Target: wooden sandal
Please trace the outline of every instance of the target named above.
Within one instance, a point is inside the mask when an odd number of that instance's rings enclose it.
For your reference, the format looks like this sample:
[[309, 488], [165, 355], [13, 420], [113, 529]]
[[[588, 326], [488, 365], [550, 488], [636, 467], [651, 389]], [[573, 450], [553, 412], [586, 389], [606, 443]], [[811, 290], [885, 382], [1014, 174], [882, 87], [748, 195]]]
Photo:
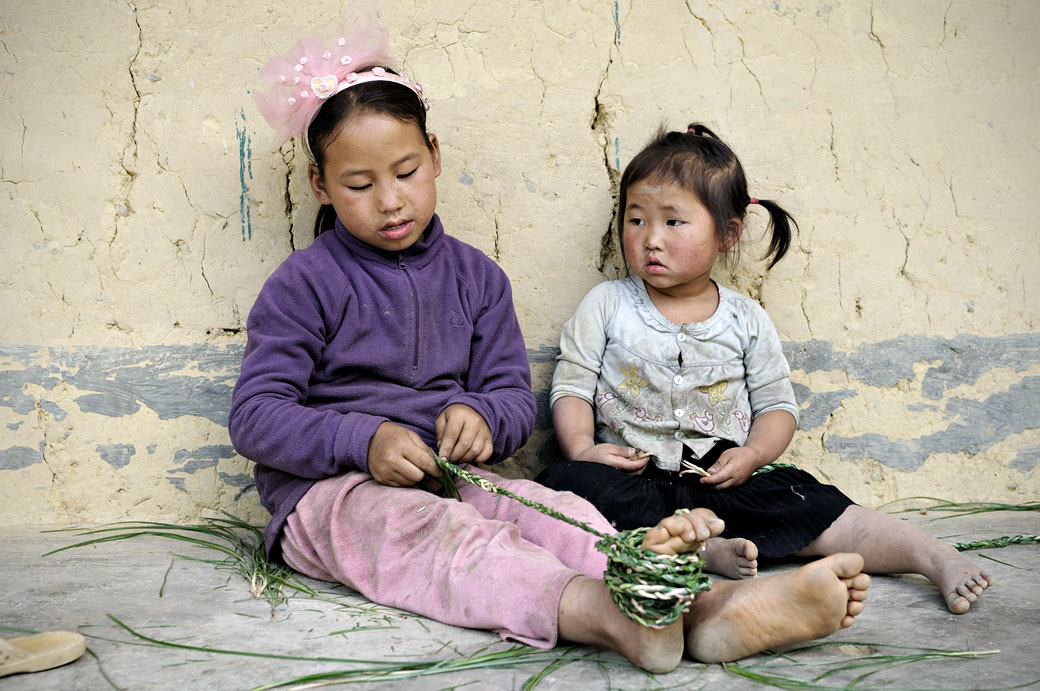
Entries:
[[0, 637], [0, 677], [21, 673], [41, 671], [67, 664], [79, 658], [85, 651], [85, 639], [81, 634], [67, 631], [53, 631], [16, 638], [7, 639]]

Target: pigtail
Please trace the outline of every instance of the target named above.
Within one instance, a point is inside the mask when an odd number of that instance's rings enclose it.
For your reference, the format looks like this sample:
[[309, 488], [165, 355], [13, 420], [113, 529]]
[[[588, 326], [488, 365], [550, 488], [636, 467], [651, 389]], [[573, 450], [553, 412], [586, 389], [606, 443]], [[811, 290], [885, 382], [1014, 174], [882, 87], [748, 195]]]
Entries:
[[792, 224], [797, 231], [798, 224], [791, 214], [771, 200], [760, 199], [762, 200], [751, 199], [749, 203], [757, 203], [767, 210], [770, 217], [771, 237], [767, 251], [763, 258], [773, 257], [766, 269], [770, 269], [784, 257], [790, 246], [792, 238]]
[[692, 123], [687, 126], [687, 130], [685, 134], [692, 134], [696, 136], [709, 137], [716, 140], [721, 141], [720, 139], [712, 130], [700, 123]]

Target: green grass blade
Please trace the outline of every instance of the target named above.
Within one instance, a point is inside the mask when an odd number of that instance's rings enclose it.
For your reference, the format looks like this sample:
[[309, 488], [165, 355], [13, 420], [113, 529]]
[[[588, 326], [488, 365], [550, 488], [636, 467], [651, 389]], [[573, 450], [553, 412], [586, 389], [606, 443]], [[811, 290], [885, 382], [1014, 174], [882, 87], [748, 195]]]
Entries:
[[1014, 536], [1003, 536], [995, 538], [980, 540], [967, 543], [953, 543], [953, 545], [958, 551], [963, 551], [987, 548], [1001, 548], [1017, 544], [1036, 544], [1040, 543], [1040, 537], [1033, 535], [1018, 535]]
[[[730, 663], [723, 665], [727, 671], [757, 683], [787, 689], [816, 689], [821, 691], [835, 689], [875, 689], [890, 686], [893, 682], [887, 681], [871, 686], [863, 686], [864, 682], [879, 673], [912, 663], [945, 658], [966, 660], [999, 653], [997, 650], [963, 651], [844, 641], [821, 641], [767, 656], [764, 660], [742, 664]], [[853, 659], [799, 661], [797, 655], [833, 646], [845, 646], [862, 647], [870, 651], [885, 650], [902, 652], [886, 654], [873, 652]], [[827, 668], [808, 678], [785, 676], [780, 672], [790, 668], [798, 668], [808, 670]], [[854, 674], [848, 681], [839, 681], [831, 677]]]
[[[928, 496], [912, 496], [894, 500], [878, 506], [878, 510], [896, 504], [913, 500], [923, 500], [932, 502], [932, 505], [916, 508], [912, 507], [895, 510], [889, 513], [920, 513], [925, 514], [932, 511], [947, 512], [953, 515], [970, 515], [998, 511], [1040, 511], [1040, 501], [1032, 501], [1019, 504], [1012, 504], [996, 502], [956, 502]], [[931, 520], [939, 520], [951, 517], [949, 516], [939, 516]]]

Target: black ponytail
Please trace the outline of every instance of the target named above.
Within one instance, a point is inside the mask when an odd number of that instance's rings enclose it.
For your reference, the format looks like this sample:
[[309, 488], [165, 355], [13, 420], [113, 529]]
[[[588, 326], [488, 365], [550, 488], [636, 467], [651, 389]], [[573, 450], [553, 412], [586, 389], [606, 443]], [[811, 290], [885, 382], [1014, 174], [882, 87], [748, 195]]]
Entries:
[[792, 224], [797, 231], [798, 224], [791, 214], [771, 200], [757, 200], [756, 202], [769, 212], [771, 232], [770, 241], [766, 254], [762, 257], [763, 261], [771, 256], [773, 257], [767, 266], [769, 270], [784, 257], [790, 246], [792, 238]]

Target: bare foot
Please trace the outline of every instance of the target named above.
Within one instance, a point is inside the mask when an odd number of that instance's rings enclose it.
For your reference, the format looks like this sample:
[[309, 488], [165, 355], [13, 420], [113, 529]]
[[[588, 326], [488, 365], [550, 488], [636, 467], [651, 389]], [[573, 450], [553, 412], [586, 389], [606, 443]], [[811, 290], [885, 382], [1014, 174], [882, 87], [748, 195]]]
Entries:
[[962, 614], [968, 611], [970, 607], [987, 588], [995, 582], [993, 577], [951, 546], [942, 544], [950, 550], [939, 550], [933, 561], [933, 569], [926, 574], [939, 588], [950, 611], [956, 614]]
[[687, 652], [702, 663], [732, 661], [767, 649], [816, 639], [852, 625], [855, 617], [863, 610], [870, 582], [869, 576], [861, 572], [864, 560], [856, 553], [839, 553], [808, 564], [794, 571], [764, 578], [737, 582], [715, 581], [711, 590], [698, 595], [685, 619]]
[[701, 548], [709, 539], [718, 535], [724, 530], [724, 522], [708, 509], [698, 508], [683, 514], [677, 514], [664, 518], [654, 527], [647, 532], [642, 543], [642, 548], [664, 555], [672, 555], [694, 551]]
[[757, 574], [757, 561], [758, 551], [757, 547], [752, 541], [742, 538], [710, 538], [704, 546], [702, 553], [705, 563], [704, 570], [733, 579], [743, 579], [754, 578]]
[[564, 589], [559, 606], [558, 621], [558, 637], [579, 643], [599, 645], [620, 653], [633, 664], [652, 673], [667, 673], [676, 668], [681, 660], [684, 648], [683, 625], [681, 620], [662, 628], [645, 627], [628, 619], [616, 608], [603, 581], [580, 576], [571, 580]]
[[948, 543], [940, 541], [908, 522], [876, 511], [855, 505], [847, 508], [836, 521], [805, 549], [797, 554], [804, 556], [850, 552], [861, 554], [865, 561], [865, 570], [871, 573], [918, 573], [929, 579], [940, 589], [949, 610], [956, 614], [963, 614], [994, 581], [992, 577]]

